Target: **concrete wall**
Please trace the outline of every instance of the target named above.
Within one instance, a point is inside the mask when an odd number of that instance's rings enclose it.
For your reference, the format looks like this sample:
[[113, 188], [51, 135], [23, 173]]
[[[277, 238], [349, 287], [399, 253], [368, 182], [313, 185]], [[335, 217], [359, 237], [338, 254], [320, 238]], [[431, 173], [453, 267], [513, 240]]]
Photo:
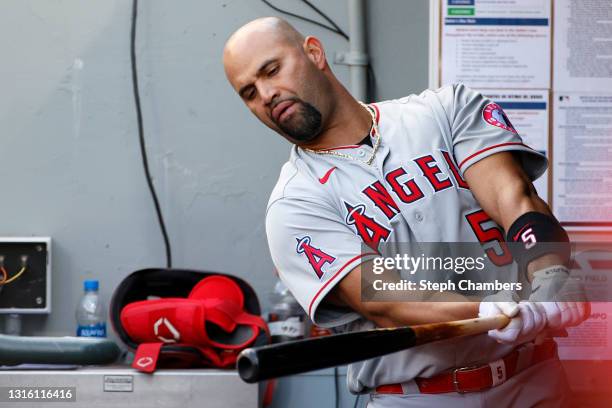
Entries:
[[[124, 0], [2, 0], [0, 16], [0, 135], [1, 235], [53, 237], [53, 313], [49, 316], [28, 316], [24, 323], [24, 334], [67, 335], [75, 333], [74, 310], [85, 278], [99, 278], [103, 298], [108, 302], [114, 287], [132, 270], [165, 265], [163, 244], [141, 166], [129, 60], [129, 45], [131, 2]], [[290, 148], [285, 141], [256, 122], [226, 82], [220, 60], [223, 44], [232, 31], [252, 18], [277, 14], [258, 0], [141, 0], [137, 44], [142, 104], [150, 164], [173, 246], [174, 266], [232, 273], [251, 281], [266, 308], [274, 277], [265, 238], [263, 217], [267, 199]], [[372, 0], [368, 1], [370, 49], [377, 80], [377, 99], [388, 99], [419, 91], [427, 86], [427, 57], [428, 9], [427, 0]], [[301, 31], [321, 37], [330, 57], [348, 47], [346, 40], [321, 28], [289, 18]], [[347, 6], [344, 0], [315, 2], [347, 31]], [[314, 13], [297, 0], [276, 0], [274, 4], [317, 19]], [[333, 69], [345, 84], [348, 79], [347, 67], [334, 65]]]

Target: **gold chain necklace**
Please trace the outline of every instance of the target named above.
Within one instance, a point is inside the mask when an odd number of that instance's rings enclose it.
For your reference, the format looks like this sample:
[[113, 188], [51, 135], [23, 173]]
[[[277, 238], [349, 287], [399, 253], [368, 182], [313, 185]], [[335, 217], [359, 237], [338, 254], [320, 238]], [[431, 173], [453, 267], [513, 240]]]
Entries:
[[321, 155], [329, 155], [357, 161], [362, 162], [368, 165], [371, 165], [375, 157], [377, 151], [379, 147], [381, 138], [376, 120], [375, 112], [371, 108], [359, 100], [359, 104], [365, 108], [372, 117], [372, 127], [375, 139], [374, 145], [372, 149], [372, 153], [368, 160], [362, 160], [347, 154], [341, 153], [334, 150], [317, 150], [306, 148], [301, 148], [305, 151]]

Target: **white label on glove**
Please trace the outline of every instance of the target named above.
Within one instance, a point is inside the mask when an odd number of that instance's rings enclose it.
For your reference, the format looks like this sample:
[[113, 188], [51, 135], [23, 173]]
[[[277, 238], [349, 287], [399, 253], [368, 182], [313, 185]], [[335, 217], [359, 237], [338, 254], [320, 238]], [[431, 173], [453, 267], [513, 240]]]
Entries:
[[271, 336], [283, 336], [296, 337], [303, 336], [305, 331], [304, 326], [304, 322], [298, 317], [291, 317], [284, 321], [271, 322], [268, 324]]

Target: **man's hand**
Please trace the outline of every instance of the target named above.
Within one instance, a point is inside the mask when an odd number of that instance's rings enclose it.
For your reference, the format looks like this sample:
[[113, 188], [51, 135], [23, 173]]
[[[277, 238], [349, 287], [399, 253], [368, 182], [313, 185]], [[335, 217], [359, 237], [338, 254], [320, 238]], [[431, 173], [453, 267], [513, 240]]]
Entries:
[[537, 302], [544, 311], [546, 315], [548, 328], [553, 329], [559, 329], [567, 327], [576, 326], [586, 319], [590, 314], [590, 304], [587, 299], [582, 283], [576, 279], [571, 277], [569, 271], [565, 266], [560, 265], [556, 265], [533, 272], [532, 291], [529, 300], [533, 302]]
[[502, 329], [489, 331], [488, 335], [494, 339], [501, 343], [514, 344], [521, 344], [534, 339], [543, 330], [546, 325], [546, 315], [543, 310], [537, 304], [530, 302], [525, 302], [517, 303], [518, 297], [512, 292], [503, 291], [487, 297], [480, 303], [479, 316], [484, 317], [501, 314], [505, 315], [511, 319], [510, 323]]

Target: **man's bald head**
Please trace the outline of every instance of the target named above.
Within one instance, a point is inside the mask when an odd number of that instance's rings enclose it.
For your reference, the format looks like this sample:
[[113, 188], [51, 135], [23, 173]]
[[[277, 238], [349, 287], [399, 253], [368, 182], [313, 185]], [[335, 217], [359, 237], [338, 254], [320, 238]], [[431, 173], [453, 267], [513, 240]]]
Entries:
[[228, 80], [248, 107], [262, 122], [294, 143], [305, 145], [313, 143], [324, 127], [335, 96], [333, 84], [336, 80], [328, 66], [322, 44], [317, 38], [311, 36], [305, 37], [284, 20], [276, 17], [266, 17], [254, 20], [241, 27], [229, 37], [224, 48], [223, 57], [224, 68]]
[[294, 46], [298, 48], [302, 48], [305, 37], [286, 21], [277, 17], [263, 17], [249, 22], [241, 27], [232, 34], [226, 43], [224, 49], [224, 63], [240, 48], [261, 37], [265, 39], [269, 46], [285, 45]]

